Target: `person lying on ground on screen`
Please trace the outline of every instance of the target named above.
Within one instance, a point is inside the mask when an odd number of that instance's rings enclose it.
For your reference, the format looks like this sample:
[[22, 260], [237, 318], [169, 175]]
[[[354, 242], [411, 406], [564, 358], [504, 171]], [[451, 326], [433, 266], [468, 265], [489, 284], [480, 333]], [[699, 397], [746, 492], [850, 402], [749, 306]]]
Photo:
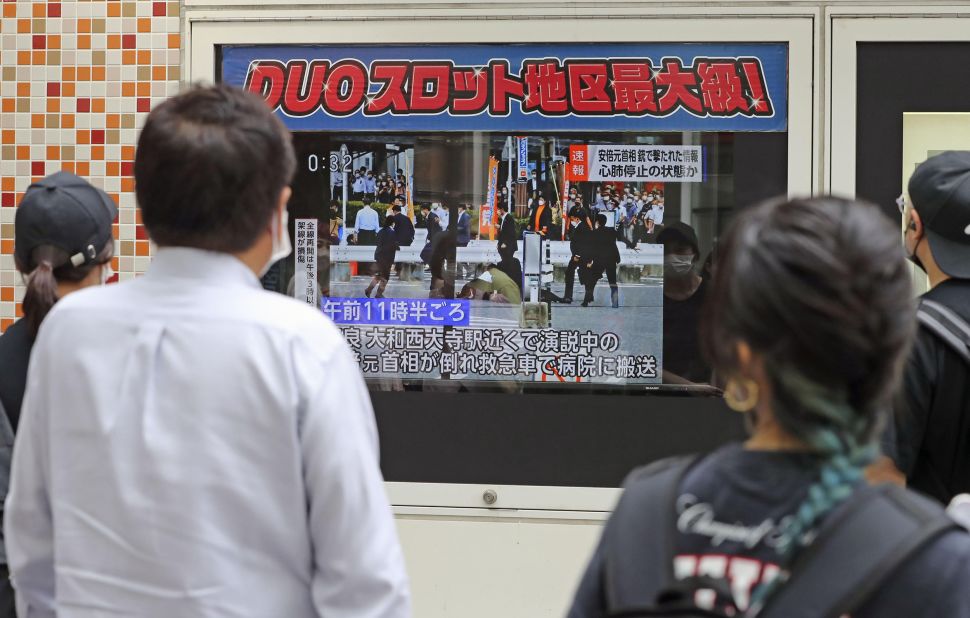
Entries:
[[459, 298], [472, 299], [518, 304], [522, 302], [521, 292], [518, 285], [505, 273], [493, 264], [489, 264], [483, 273], [465, 285], [459, 294]]

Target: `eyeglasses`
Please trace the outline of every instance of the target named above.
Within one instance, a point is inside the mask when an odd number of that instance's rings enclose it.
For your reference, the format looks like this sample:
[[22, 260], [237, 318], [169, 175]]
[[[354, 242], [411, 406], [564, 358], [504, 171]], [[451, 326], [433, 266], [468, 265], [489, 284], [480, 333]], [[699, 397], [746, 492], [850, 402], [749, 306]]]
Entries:
[[906, 203], [905, 198], [905, 194], [901, 194], [896, 200], [896, 204], [898, 208], [901, 215], [904, 214], [905, 210]]

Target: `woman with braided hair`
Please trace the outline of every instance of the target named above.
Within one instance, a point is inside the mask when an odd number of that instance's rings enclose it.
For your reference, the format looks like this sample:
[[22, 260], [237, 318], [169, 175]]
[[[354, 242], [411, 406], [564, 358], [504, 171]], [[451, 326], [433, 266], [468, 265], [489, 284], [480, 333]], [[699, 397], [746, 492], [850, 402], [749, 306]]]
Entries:
[[[820, 564], [839, 529], [861, 520], [875, 529], [896, 515], [885, 495], [909, 505], [935, 523], [946, 520], [941, 508], [900, 488], [868, 487], [862, 472], [878, 453], [876, 440], [913, 334], [914, 298], [896, 230], [874, 205], [828, 197], [761, 204], [740, 213], [719, 250], [720, 262], [704, 311], [703, 346], [717, 373], [725, 379], [725, 399], [730, 408], [744, 414], [751, 438], [697, 459], [661, 462], [632, 473], [578, 590], [569, 618], [675, 615], [651, 610], [674, 602], [704, 609], [676, 615], [779, 617], [777, 606], [814, 572], [836, 571], [845, 564]], [[810, 591], [816, 599], [783, 617], [856, 618], [970, 617], [970, 536], [947, 520], [907, 553], [862, 585], [851, 589], [851, 609], [825, 585]], [[678, 597], [662, 586], [658, 569], [636, 574], [632, 593], [627, 574], [653, 547], [655, 555], [668, 550], [670, 578], [683, 588]], [[856, 551], [860, 557], [886, 549], [892, 539], [876, 536], [876, 540]], [[656, 497], [670, 495], [669, 513], [651, 519]], [[631, 602], [641, 588], [647, 599]], [[816, 607], [842, 607], [834, 614]], [[662, 477], [670, 490], [660, 489]]]

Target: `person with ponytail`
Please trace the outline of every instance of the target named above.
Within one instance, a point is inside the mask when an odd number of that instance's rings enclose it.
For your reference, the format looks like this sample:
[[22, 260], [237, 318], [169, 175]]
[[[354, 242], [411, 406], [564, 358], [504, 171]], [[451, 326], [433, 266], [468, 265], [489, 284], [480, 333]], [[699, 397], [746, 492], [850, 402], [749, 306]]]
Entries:
[[[867, 521], [883, 522], [893, 515], [871, 496], [894, 495], [940, 522], [946, 519], [940, 507], [899, 487], [869, 488], [862, 473], [878, 454], [877, 440], [913, 336], [914, 301], [897, 231], [875, 206], [850, 200], [827, 197], [765, 203], [740, 212], [721, 245], [716, 275], [703, 314], [702, 345], [718, 376], [724, 376], [726, 406], [744, 416], [751, 437], [742, 444], [729, 444], [706, 456], [656, 464], [631, 474], [577, 593], [569, 618], [613, 617], [622, 589], [624, 565], [637, 564], [638, 553], [669, 549], [671, 580], [701, 582], [680, 600], [704, 611], [682, 611], [676, 615], [780, 616], [774, 605], [824, 552], [825, 543], [860, 505], [876, 504]], [[852, 610], [836, 612], [858, 618], [970, 617], [970, 598], [964, 586], [970, 579], [970, 535], [947, 519], [937, 535], [927, 536], [865, 590], [852, 588]], [[649, 520], [650, 502], [640, 498], [651, 481], [667, 473], [670, 479], [669, 528], [643, 524], [642, 529], [628, 528], [629, 522]], [[784, 616], [828, 618], [829, 614], [804, 608]], [[878, 541], [859, 549], [861, 555], [884, 549]], [[822, 585], [811, 592], [822, 600], [832, 590]], [[649, 590], [658, 583], [642, 577], [636, 585]], [[817, 573], [843, 566], [816, 564]], [[671, 616], [643, 611], [623, 616]], [[622, 531], [641, 530], [643, 539]]]
[[[113, 255], [112, 224], [118, 211], [110, 197], [81, 178], [66, 172], [57, 172], [29, 186], [16, 212], [15, 225], [15, 264], [27, 287], [22, 302], [24, 317], [8, 328], [0, 338], [0, 472], [0, 502], [7, 494], [13, 440], [18, 424], [27, 381], [27, 370], [33, 344], [44, 319], [59, 299], [82, 288], [103, 283], [110, 277], [110, 261]], [[0, 618], [14, 617], [14, 596], [6, 570], [6, 552], [0, 542]]]

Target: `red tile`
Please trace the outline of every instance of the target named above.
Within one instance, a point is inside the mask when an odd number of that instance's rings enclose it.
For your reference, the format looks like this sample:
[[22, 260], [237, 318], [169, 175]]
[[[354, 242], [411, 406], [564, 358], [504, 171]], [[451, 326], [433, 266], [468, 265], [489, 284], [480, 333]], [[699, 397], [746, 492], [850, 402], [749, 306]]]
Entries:
[[78, 98], [76, 102], [76, 111], [79, 113], [86, 113], [90, 111], [91, 102], [89, 98]]
[[32, 40], [32, 45], [34, 49], [44, 49], [46, 46], [46, 35], [33, 35]]
[[150, 98], [137, 98], [137, 112], [150, 112]]
[[166, 15], [166, 2], [153, 2], [153, 16], [160, 17]]
[[45, 176], [45, 166], [44, 162], [40, 161], [31, 162], [31, 174], [34, 176]]
[[47, 84], [47, 96], [52, 97], [56, 97], [60, 96], [61, 84], [57, 82], [51, 82]]
[[0, 194], [0, 207], [11, 207], [15, 206], [15, 194], [12, 192], [4, 192]]
[[57, 2], [49, 3], [47, 9], [47, 17], [61, 17], [61, 3]]
[[149, 239], [148, 236], [147, 231], [143, 225], [137, 225], [135, 229], [136, 235], [136, 240], [143, 240], [147, 241]]
[[105, 144], [105, 130], [91, 130], [91, 144]]
[[134, 49], [136, 46], [136, 35], [132, 34], [122, 35], [122, 47], [125, 49]]
[[133, 176], [134, 171], [133, 170], [133, 162], [129, 161], [126, 161], [121, 163], [120, 171], [122, 176]]

